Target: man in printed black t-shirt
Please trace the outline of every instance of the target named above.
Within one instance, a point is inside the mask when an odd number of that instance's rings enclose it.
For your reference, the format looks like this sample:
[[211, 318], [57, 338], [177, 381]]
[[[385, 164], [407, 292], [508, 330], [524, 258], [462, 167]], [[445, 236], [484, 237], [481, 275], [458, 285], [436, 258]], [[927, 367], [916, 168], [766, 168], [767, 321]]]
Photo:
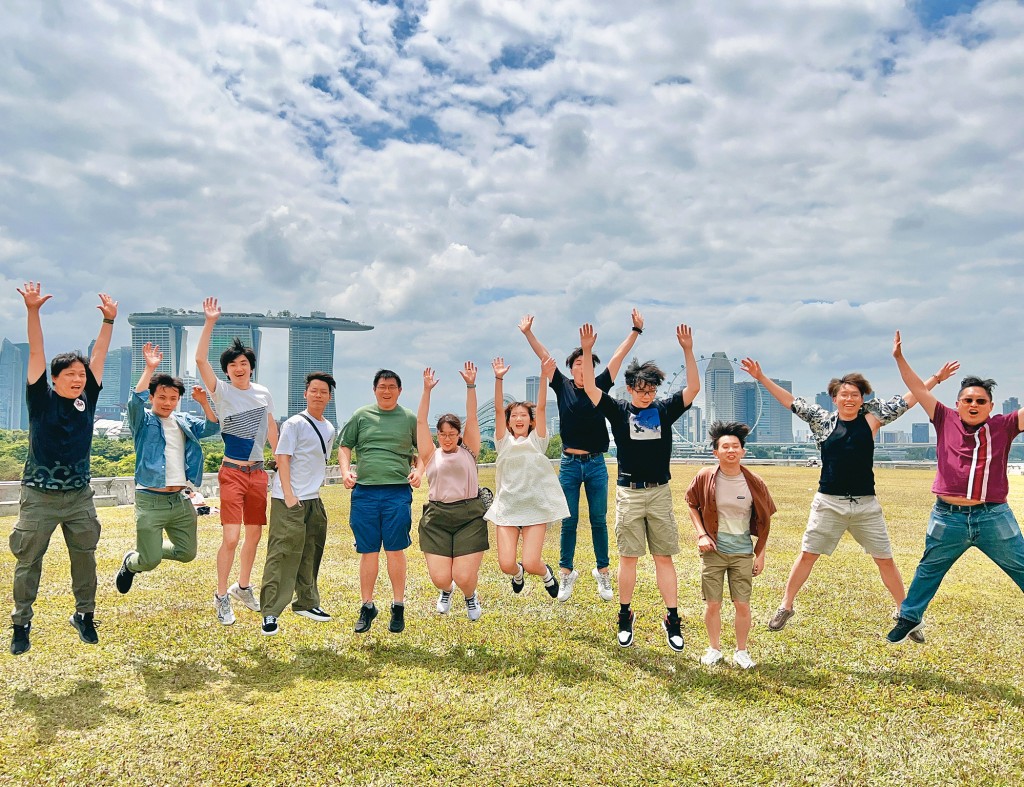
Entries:
[[105, 294], [100, 294], [103, 321], [89, 361], [77, 353], [62, 353], [51, 360], [52, 389], [46, 378], [46, 364], [39, 310], [52, 295], [41, 295], [41, 285], [31, 281], [18, 290], [26, 303], [29, 352], [26, 395], [29, 418], [29, 451], [23, 475], [19, 517], [9, 538], [10, 548], [15, 557], [12, 654], [28, 652], [33, 603], [37, 596], [43, 558], [54, 530], [60, 524], [69, 552], [76, 611], [69, 620], [83, 642], [95, 645], [98, 641], [93, 619], [97, 583], [95, 553], [100, 531], [90, 484], [90, 456], [94, 414], [118, 303]]
[[[570, 513], [562, 522], [560, 541], [560, 567], [558, 601], [566, 602], [579, 575], [574, 565], [579, 517], [580, 486], [585, 488], [596, 566], [592, 573], [597, 583], [598, 594], [602, 600], [611, 601], [614, 596], [610, 577], [607, 522], [608, 474], [604, 456], [609, 447], [608, 432], [603, 417], [597, 412], [583, 388], [582, 365], [582, 348], [576, 347], [565, 360], [570, 376], [564, 375], [556, 369], [549, 385], [556, 397], [562, 446], [559, 479]], [[602, 392], [610, 391], [621, 364], [643, 330], [643, 316], [633, 308], [630, 332], [615, 351], [604, 371], [596, 375], [596, 385]], [[540, 361], [544, 361], [551, 354], [532, 332], [534, 316], [526, 314], [518, 325]], [[593, 355], [593, 364], [599, 363], [599, 359]]]
[[617, 448], [618, 468], [616, 495], [616, 537], [619, 554], [619, 589], [618, 644], [623, 647], [632, 645], [635, 617], [631, 607], [638, 559], [650, 548], [655, 564], [656, 578], [667, 612], [662, 624], [669, 647], [676, 652], [683, 650], [684, 642], [677, 606], [678, 586], [672, 556], [679, 552], [678, 530], [674, 516], [669, 482], [672, 439], [671, 426], [691, 405], [700, 389], [700, 380], [694, 355], [691, 329], [683, 323], [676, 328], [676, 337], [685, 354], [686, 387], [665, 399], [655, 400], [655, 395], [666, 374], [651, 361], [640, 364], [634, 359], [623, 375], [632, 401], [615, 400], [599, 389], [595, 381], [592, 356], [596, 335], [591, 325], [587, 324], [580, 329], [585, 392], [593, 403], [610, 424]]

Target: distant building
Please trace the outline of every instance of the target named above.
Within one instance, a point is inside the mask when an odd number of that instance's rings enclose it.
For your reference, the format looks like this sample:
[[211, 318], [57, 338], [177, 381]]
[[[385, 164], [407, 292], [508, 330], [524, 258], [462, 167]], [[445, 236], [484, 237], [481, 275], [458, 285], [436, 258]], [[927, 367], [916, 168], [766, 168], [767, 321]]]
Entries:
[[717, 420], [722, 421], [730, 421], [735, 420], [735, 409], [734, 370], [732, 364], [724, 352], [713, 352], [704, 374], [705, 410], [705, 418], [709, 423]]
[[835, 409], [835, 405], [832, 398], [826, 390], [815, 395], [815, 403], [820, 407], [829, 412]]
[[5, 338], [0, 346], [0, 429], [19, 430], [27, 428], [27, 423], [23, 423], [22, 412], [25, 401], [25, 390], [27, 382], [27, 351], [24, 360], [19, 346]]
[[[311, 372], [318, 371], [332, 373], [334, 361], [334, 331], [327, 327], [310, 327], [294, 326], [289, 331], [288, 398], [288, 418], [305, 409], [306, 403], [303, 395], [305, 391], [305, 376]], [[324, 417], [333, 424], [338, 420], [334, 397], [332, 397], [325, 410]], [[313, 317], [325, 317], [324, 312], [311, 312]]]
[[[97, 400], [96, 415], [97, 419], [107, 419], [120, 420], [123, 411], [126, 407], [130, 392], [134, 387], [131, 374], [132, 364], [132, 349], [129, 345], [110, 349], [105, 360], [102, 381], [102, 389]], [[95, 340], [90, 343], [88, 353], [91, 358]]]
[[912, 423], [912, 443], [926, 445], [932, 443], [930, 424], [926, 423]]
[[735, 384], [735, 420], [743, 423], [753, 429], [747, 439], [748, 442], [757, 442], [759, 437], [759, 431], [756, 427], [760, 413], [760, 408], [765, 402], [760, 398], [758, 388], [760, 384], [755, 381], [740, 381]]
[[1002, 409], [1002, 414], [1011, 414], [1020, 410], [1020, 404], [1017, 397], [1010, 397], [1003, 402]]
[[[758, 435], [758, 442], [785, 443], [793, 443], [792, 411], [779, 402], [761, 385], [762, 413], [757, 427]], [[788, 392], [792, 394], [792, 382], [788, 380], [769, 378], [775, 383]]]
[[526, 401], [535, 403], [539, 402], [541, 379], [539, 376], [526, 376]]
[[883, 437], [881, 441], [884, 444], [906, 444], [908, 441], [908, 435], [905, 431], [897, 430], [880, 430], [879, 434]]

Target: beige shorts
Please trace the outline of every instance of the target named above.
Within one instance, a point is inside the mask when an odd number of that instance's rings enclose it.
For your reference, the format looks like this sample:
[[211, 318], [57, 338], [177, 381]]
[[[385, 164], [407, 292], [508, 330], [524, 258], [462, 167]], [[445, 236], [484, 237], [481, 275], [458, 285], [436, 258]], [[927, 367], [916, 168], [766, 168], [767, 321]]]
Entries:
[[892, 558], [892, 550], [883, 511], [876, 496], [871, 495], [846, 497], [816, 493], [812, 501], [807, 527], [802, 542], [802, 551], [817, 554], [831, 555], [844, 534], [847, 530], [872, 558]]
[[640, 557], [646, 554], [648, 545], [652, 555], [669, 556], [680, 553], [678, 531], [673, 511], [670, 487], [666, 485], [645, 489], [634, 489], [616, 486], [616, 508], [615, 531], [619, 556]]
[[716, 551], [700, 553], [702, 597], [704, 601], [721, 602], [723, 598], [725, 577], [728, 577], [730, 595], [732, 602], [749, 603], [752, 592], [753, 562], [754, 554], [723, 554]]

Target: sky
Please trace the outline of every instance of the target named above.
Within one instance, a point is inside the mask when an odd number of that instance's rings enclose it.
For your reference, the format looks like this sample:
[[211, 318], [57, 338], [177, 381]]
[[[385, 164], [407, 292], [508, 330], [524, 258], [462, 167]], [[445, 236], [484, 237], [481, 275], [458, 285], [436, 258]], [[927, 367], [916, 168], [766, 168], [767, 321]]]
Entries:
[[[835, 375], [861, 370], [884, 396], [904, 390], [891, 357], [893, 331], [902, 329], [906, 356], [924, 377], [955, 357], [966, 371], [997, 379], [996, 400], [1024, 395], [1024, 372], [1018, 356], [1024, 245], [1024, 4], [1003, 0], [984, 2], [867, 0], [612, 2], [606, 0], [415, 2], [180, 0], [7, 0], [0, 12], [0, 336], [24, 342], [24, 307], [15, 288], [32, 279], [54, 296], [42, 312], [47, 353], [86, 347], [99, 328], [98, 292], [110, 292], [121, 304], [113, 345], [130, 343], [127, 313], [162, 306], [196, 308], [210, 294], [230, 311], [321, 311], [375, 326], [369, 333], [337, 333], [338, 416], [372, 400], [372, 373], [389, 366], [404, 378], [403, 405], [416, 409], [425, 365], [441, 377], [431, 411], [464, 411], [464, 389], [456, 371], [467, 358], [479, 365], [481, 403], [492, 393], [489, 360], [500, 354], [511, 366], [508, 389], [519, 396], [540, 366], [516, 327], [522, 314], [536, 314], [535, 333], [560, 360], [577, 344], [580, 323], [595, 323], [598, 354], [607, 357], [629, 331], [631, 308], [641, 309], [646, 327], [633, 352], [675, 373], [683, 358], [673, 330], [681, 321], [693, 326], [696, 355], [754, 356], [771, 376], [793, 380], [794, 393], [814, 396]], [[262, 380], [286, 409], [287, 335], [267, 330], [259, 362]], [[952, 381], [939, 390], [945, 402], [956, 397]]]

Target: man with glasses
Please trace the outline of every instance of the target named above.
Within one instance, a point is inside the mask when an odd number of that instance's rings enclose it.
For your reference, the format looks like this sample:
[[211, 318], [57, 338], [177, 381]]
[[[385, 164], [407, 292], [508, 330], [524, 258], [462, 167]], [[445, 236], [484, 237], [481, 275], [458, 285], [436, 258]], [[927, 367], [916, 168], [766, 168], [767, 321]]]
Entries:
[[1024, 591], [1024, 538], [1007, 500], [1008, 489], [1007, 466], [1012, 442], [1024, 429], [1024, 409], [1008, 414], [992, 415], [995, 380], [969, 376], [962, 379], [955, 410], [939, 403], [903, 356], [900, 337], [897, 332], [893, 354], [903, 380], [927, 413], [936, 430], [937, 471], [932, 491], [937, 497], [929, 519], [924, 554], [916, 570], [896, 624], [886, 637], [890, 643], [899, 644], [922, 629], [924, 613], [948, 570], [970, 547], [977, 547], [1007, 573], [1020, 588]]
[[[374, 376], [373, 387], [376, 403], [357, 409], [342, 430], [339, 449], [339, 467], [345, 487], [352, 490], [350, 521], [360, 559], [360, 584], [362, 603], [355, 629], [356, 634], [368, 632], [378, 612], [374, 603], [374, 589], [379, 570], [379, 552], [383, 547], [393, 594], [389, 631], [399, 633], [405, 629], [404, 600], [407, 568], [405, 550], [410, 546], [412, 487], [419, 487], [423, 467], [416, 450], [416, 414], [397, 404], [402, 389], [399, 374], [382, 368]], [[353, 469], [353, 450], [357, 459], [357, 467]]]

